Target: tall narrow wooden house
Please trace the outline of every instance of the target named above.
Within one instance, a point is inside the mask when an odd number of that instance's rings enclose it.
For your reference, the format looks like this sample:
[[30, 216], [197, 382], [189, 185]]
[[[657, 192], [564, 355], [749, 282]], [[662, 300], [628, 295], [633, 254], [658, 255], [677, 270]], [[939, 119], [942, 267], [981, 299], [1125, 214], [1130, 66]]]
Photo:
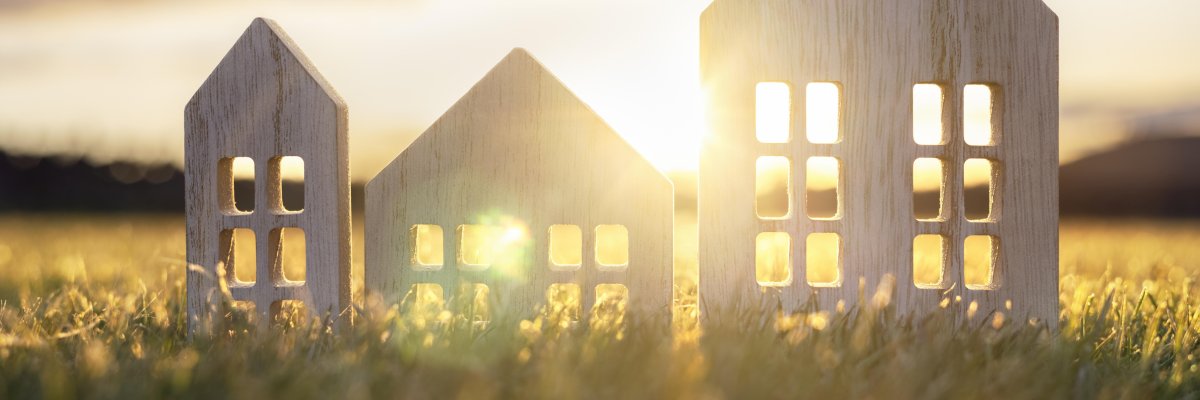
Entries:
[[701, 18], [701, 77], [709, 98], [713, 133], [703, 148], [699, 188], [701, 303], [710, 317], [719, 318], [740, 299], [756, 299], [764, 292], [778, 292], [788, 307], [813, 299], [827, 309], [842, 301], [853, 305], [862, 286], [870, 295], [885, 280], [895, 280], [890, 302], [903, 311], [933, 310], [946, 303], [984, 314], [998, 310], [1014, 318], [1037, 318], [1053, 326], [1057, 322], [1058, 245], [1058, 17], [1040, 0], [715, 0]]
[[[186, 138], [187, 278], [189, 321], [193, 326], [213, 310], [220, 296], [218, 279], [224, 279], [234, 299], [254, 306], [264, 323], [288, 301], [303, 302], [304, 308], [315, 315], [335, 318], [350, 304], [350, 239], [349, 172], [346, 105], [278, 25], [269, 20], [255, 19], [185, 107]], [[302, 176], [303, 209], [285, 203], [285, 175], [294, 173]], [[249, 178], [243, 183], [234, 184], [238, 176]]]

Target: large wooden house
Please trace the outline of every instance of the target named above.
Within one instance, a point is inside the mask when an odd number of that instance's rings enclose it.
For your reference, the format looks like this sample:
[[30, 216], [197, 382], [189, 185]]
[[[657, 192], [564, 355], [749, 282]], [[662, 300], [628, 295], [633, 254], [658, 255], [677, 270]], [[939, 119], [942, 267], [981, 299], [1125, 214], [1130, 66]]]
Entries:
[[703, 148], [699, 180], [700, 294], [705, 313], [717, 319], [739, 301], [777, 292], [788, 307], [813, 299], [827, 309], [841, 302], [853, 306], [861, 291], [893, 286], [890, 301], [904, 312], [960, 306], [978, 313], [1003, 312], [1014, 318], [1035, 318], [1052, 325], [1057, 322], [1058, 17], [1039, 0], [984, 1], [980, 0], [716, 0], [701, 17], [701, 77], [709, 99], [712, 134]]

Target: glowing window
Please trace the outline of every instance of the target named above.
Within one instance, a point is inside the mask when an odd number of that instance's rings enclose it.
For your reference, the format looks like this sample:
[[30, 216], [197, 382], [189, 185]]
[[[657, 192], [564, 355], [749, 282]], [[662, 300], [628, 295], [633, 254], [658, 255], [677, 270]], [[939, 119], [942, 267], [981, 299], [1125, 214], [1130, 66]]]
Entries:
[[459, 225], [456, 231], [458, 244], [457, 261], [459, 269], [475, 271], [487, 269], [492, 264], [496, 237], [495, 230], [491, 227], [483, 225]]
[[807, 236], [806, 249], [806, 279], [810, 286], [817, 287], [841, 287], [841, 263], [840, 256], [841, 249], [840, 236], [835, 233], [813, 233]]
[[763, 143], [787, 143], [790, 139], [791, 117], [791, 107], [790, 88], [786, 83], [778, 82], [761, 82], [756, 85], [756, 134], [757, 140]]
[[256, 239], [254, 231], [246, 228], [224, 229], [220, 234], [220, 250], [221, 261], [224, 265], [227, 282], [232, 287], [249, 287], [255, 284], [257, 275]]
[[785, 287], [790, 285], [792, 281], [791, 242], [790, 234], [783, 232], [764, 232], [758, 234], [756, 238], [755, 267], [755, 273], [756, 279], [760, 286], [771, 287]]
[[557, 317], [561, 320], [574, 321], [579, 321], [582, 309], [581, 302], [581, 289], [580, 285], [571, 283], [557, 283], [549, 285], [546, 292], [546, 296], [548, 308], [547, 311], [551, 318]]
[[840, 195], [840, 163], [837, 158], [829, 157], [811, 157], [807, 160], [806, 169], [806, 211], [809, 218], [814, 219], [835, 219], [839, 218], [841, 200]]
[[944, 163], [938, 158], [919, 158], [914, 161], [913, 168], [913, 210], [915, 218], [919, 220], [938, 220], [942, 218], [941, 212], [944, 195]]
[[808, 84], [806, 88], [806, 137], [810, 143], [819, 144], [829, 144], [838, 142], [840, 138], [840, 88], [837, 83], [827, 82], [814, 82]]
[[964, 164], [964, 195], [965, 217], [972, 221], [987, 221], [992, 219], [992, 214], [996, 204], [996, 189], [994, 179], [997, 173], [997, 163], [986, 159], [968, 159]]
[[756, 165], [756, 195], [755, 210], [759, 218], [768, 219], [781, 219], [786, 218], [790, 215], [791, 195], [791, 187], [790, 162], [787, 157], [773, 156], [766, 156], [757, 158]]
[[974, 146], [987, 146], [994, 145], [994, 114], [992, 90], [989, 86], [980, 84], [972, 84], [964, 86], [964, 116], [964, 140], [966, 144]]
[[628, 231], [624, 225], [598, 225], [595, 229], [595, 257], [599, 268], [603, 270], [618, 270], [626, 268], [629, 262], [629, 240]]
[[303, 284], [306, 279], [306, 246], [305, 233], [302, 229], [293, 227], [276, 228], [270, 232], [269, 255], [272, 274], [272, 279], [277, 286], [287, 286]]
[[553, 270], [574, 270], [578, 269], [582, 263], [582, 232], [579, 226], [575, 225], [552, 225], [549, 229], [549, 252], [550, 268]]
[[272, 157], [269, 166], [269, 174], [273, 187], [273, 195], [277, 209], [287, 212], [301, 212], [304, 207], [304, 190], [305, 186], [304, 177], [304, 162], [300, 157], [292, 156]]
[[217, 191], [219, 203], [222, 212], [228, 215], [238, 215], [252, 213], [255, 208], [255, 172], [254, 161], [247, 157], [227, 157], [218, 160], [218, 181], [220, 186]]
[[440, 270], [444, 263], [444, 251], [443, 244], [444, 238], [441, 226], [433, 225], [417, 224], [412, 226], [410, 230], [412, 251], [411, 258], [411, 265], [414, 270]]
[[996, 261], [999, 241], [993, 236], [981, 235], [967, 236], [964, 242], [964, 282], [967, 288], [973, 290], [992, 290], [998, 287], [996, 277]]
[[938, 289], [943, 288], [943, 284], [946, 261], [945, 247], [946, 239], [943, 235], [926, 234], [915, 236], [913, 243], [913, 274], [915, 286], [919, 288]]
[[920, 145], [941, 145], [945, 143], [943, 124], [943, 92], [941, 86], [934, 84], [918, 84], [913, 86], [913, 133], [914, 141]]
[[299, 300], [278, 300], [271, 303], [269, 313], [273, 325], [281, 325], [304, 324], [310, 315], [305, 303]]

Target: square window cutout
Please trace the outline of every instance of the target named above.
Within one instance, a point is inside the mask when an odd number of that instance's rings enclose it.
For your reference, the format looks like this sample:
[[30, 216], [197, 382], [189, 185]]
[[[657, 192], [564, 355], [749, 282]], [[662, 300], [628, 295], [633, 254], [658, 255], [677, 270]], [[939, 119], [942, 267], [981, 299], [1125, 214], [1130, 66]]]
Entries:
[[457, 262], [459, 270], [474, 271], [480, 271], [485, 270], [492, 265], [496, 241], [497, 231], [494, 227], [485, 225], [459, 225], [456, 231], [458, 242]]
[[841, 101], [840, 96], [841, 89], [838, 83], [830, 82], [812, 82], [806, 86], [806, 136], [809, 142], [815, 144], [832, 144], [840, 141]]
[[274, 228], [270, 233], [269, 251], [272, 279], [276, 286], [298, 286], [305, 284], [307, 268], [306, 257], [306, 239], [304, 230], [296, 227]]
[[441, 270], [444, 264], [443, 231], [440, 225], [417, 224], [412, 226], [410, 230], [410, 246], [412, 253], [410, 257], [410, 265], [413, 270], [424, 271]]
[[598, 225], [595, 229], [595, 255], [599, 270], [622, 270], [628, 267], [629, 261], [629, 234], [627, 228], [623, 225]]
[[761, 219], [786, 219], [790, 215], [791, 197], [791, 164], [788, 157], [774, 156], [757, 157], [756, 163], [755, 206], [756, 215]]
[[582, 309], [581, 302], [581, 289], [580, 285], [572, 283], [557, 283], [550, 284], [546, 292], [547, 308], [546, 310], [550, 317], [558, 317], [563, 318], [569, 321], [579, 321]]
[[220, 260], [223, 264], [227, 282], [230, 287], [251, 287], [255, 285], [257, 276], [256, 238], [253, 230], [246, 228], [236, 228], [221, 231], [219, 244]]
[[582, 249], [583, 243], [582, 232], [579, 226], [575, 225], [552, 225], [549, 229], [549, 253], [550, 269], [560, 271], [578, 270], [582, 263]]
[[303, 212], [305, 201], [305, 166], [302, 158], [294, 156], [280, 156], [270, 159], [269, 174], [272, 186], [272, 196], [276, 210], [291, 213]]
[[971, 290], [993, 290], [999, 288], [999, 280], [996, 272], [997, 256], [999, 245], [997, 238], [987, 235], [973, 235], [966, 238], [964, 242], [964, 285]]
[[792, 248], [790, 235], [785, 232], [763, 232], [756, 235], [755, 268], [755, 277], [759, 285], [765, 287], [786, 287], [792, 284], [792, 264], [791, 260]]
[[218, 161], [217, 175], [219, 187], [217, 187], [219, 206], [224, 214], [231, 215], [242, 215], [252, 213], [255, 208], [255, 170], [254, 161], [248, 157], [225, 157]]
[[786, 143], [790, 140], [791, 118], [791, 97], [790, 88], [787, 83], [779, 82], [761, 82], [756, 85], [755, 120], [756, 124], [755, 129], [757, 140], [762, 143]]
[[840, 236], [835, 233], [813, 233], [807, 236], [806, 249], [806, 269], [807, 281], [811, 287], [840, 287], [842, 282], [841, 269], [841, 249]]
[[924, 234], [915, 236], [913, 243], [913, 271], [914, 285], [919, 288], [926, 289], [944, 289], [944, 280], [946, 261], [946, 237], [935, 234]]

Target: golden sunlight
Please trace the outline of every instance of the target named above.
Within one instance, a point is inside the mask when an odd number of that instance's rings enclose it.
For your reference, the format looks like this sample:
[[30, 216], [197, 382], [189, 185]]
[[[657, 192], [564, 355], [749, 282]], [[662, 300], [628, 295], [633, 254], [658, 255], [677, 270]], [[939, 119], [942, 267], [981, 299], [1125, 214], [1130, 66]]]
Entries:
[[549, 252], [550, 268], [553, 270], [576, 270], [582, 265], [582, 231], [578, 225], [552, 225], [549, 229], [548, 233], [549, 241]]
[[968, 145], [977, 146], [984, 146], [993, 145], [993, 102], [991, 89], [986, 85], [973, 84], [964, 86], [964, 111], [964, 140]]
[[423, 270], [434, 270], [441, 269], [444, 262], [444, 251], [443, 244], [444, 240], [442, 227], [436, 225], [417, 224], [412, 226], [410, 232], [413, 251], [411, 262], [414, 269]]
[[629, 236], [627, 228], [622, 225], [600, 225], [595, 228], [595, 251], [596, 261], [602, 269], [620, 269], [626, 267], [629, 262]]
[[806, 88], [806, 135], [809, 143], [824, 144], [836, 143], [840, 137], [840, 88], [836, 83], [826, 82], [814, 82], [808, 84]]
[[755, 209], [758, 217], [765, 219], [781, 219], [786, 218], [790, 215], [791, 195], [792, 191], [790, 185], [791, 180], [790, 163], [787, 157], [775, 156], [764, 156], [758, 158], [756, 162], [756, 181], [755, 190], [756, 194]]
[[790, 285], [792, 281], [791, 250], [791, 238], [787, 232], [764, 232], [758, 234], [756, 238], [755, 267], [756, 280], [761, 286], [770, 287], [785, 287]]
[[967, 236], [964, 242], [964, 283], [968, 288], [977, 290], [990, 289], [994, 286], [994, 271], [995, 253], [998, 243], [994, 237], [983, 235]]
[[833, 157], [810, 157], [806, 164], [806, 210], [809, 217], [815, 219], [824, 219], [837, 218], [840, 211], [840, 161]]
[[945, 267], [945, 236], [933, 234], [916, 235], [913, 242], [913, 270], [914, 284], [920, 288], [940, 288], [943, 280]]
[[791, 117], [790, 107], [791, 108], [790, 88], [787, 83], [777, 82], [761, 82], [756, 85], [756, 102], [755, 117], [756, 124], [755, 128], [758, 141], [765, 143], [786, 143], [790, 140]]
[[936, 84], [918, 84], [913, 86], [913, 138], [916, 143], [922, 145], [939, 145], [944, 144], [944, 132], [942, 119], [943, 109], [943, 94], [941, 86]]
[[841, 285], [841, 274], [840, 253], [841, 249], [840, 236], [835, 233], [813, 233], [808, 235], [806, 243], [806, 278], [809, 284], [814, 287], [837, 287]]

